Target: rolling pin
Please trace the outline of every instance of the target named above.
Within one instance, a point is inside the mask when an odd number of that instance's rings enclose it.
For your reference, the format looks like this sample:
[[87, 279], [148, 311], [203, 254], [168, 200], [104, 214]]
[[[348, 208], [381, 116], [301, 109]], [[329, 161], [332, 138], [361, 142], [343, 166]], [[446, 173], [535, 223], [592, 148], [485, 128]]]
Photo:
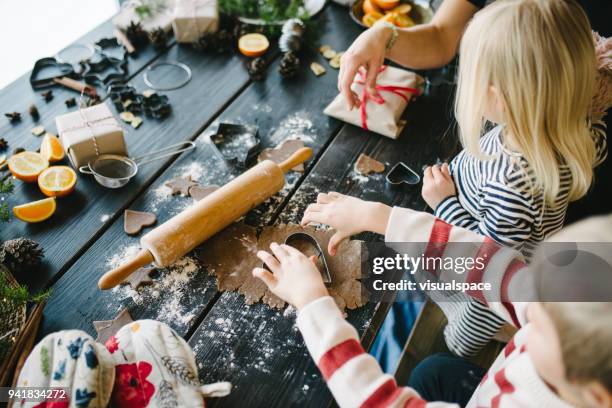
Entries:
[[305, 147], [300, 149], [279, 165], [267, 159], [261, 162], [190, 207], [144, 235], [140, 240], [141, 250], [131, 259], [124, 264], [104, 274], [98, 282], [99, 289], [105, 290], [117, 286], [136, 270], [153, 262], [157, 267], [166, 267], [176, 262], [183, 256], [212, 236], [282, 189], [285, 183], [284, 174], [294, 167], [308, 160], [312, 155], [312, 149]]

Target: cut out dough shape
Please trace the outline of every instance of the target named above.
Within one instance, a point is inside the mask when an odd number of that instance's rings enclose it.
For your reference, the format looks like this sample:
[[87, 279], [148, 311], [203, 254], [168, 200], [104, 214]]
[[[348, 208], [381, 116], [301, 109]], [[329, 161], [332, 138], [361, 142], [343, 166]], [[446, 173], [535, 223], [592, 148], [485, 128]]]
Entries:
[[127, 309], [123, 309], [113, 320], [98, 321], [94, 321], [93, 325], [98, 335], [95, 341], [104, 344], [110, 337], [118, 332], [120, 328], [129, 323], [133, 322], [133, 320]]
[[189, 188], [189, 194], [194, 200], [199, 201], [201, 200], [213, 192], [220, 188], [218, 185], [214, 185], [204, 186], [197, 185]]
[[367, 175], [373, 172], [376, 173], [382, 173], [385, 169], [385, 165], [379, 161], [373, 158], [362, 153], [359, 156], [355, 163], [355, 171], [363, 175]]
[[[265, 149], [259, 154], [258, 158], [258, 162], [266, 160], [270, 160], [278, 164], [282, 163], [282, 162], [288, 158], [295, 152], [301, 148], [305, 146], [302, 140], [296, 139], [289, 140], [284, 140], [281, 144], [274, 148], [269, 148]], [[304, 164], [300, 164], [291, 169], [294, 171], [304, 172]]]
[[129, 235], [133, 235], [137, 234], [145, 227], [150, 226], [156, 223], [156, 215], [152, 213], [130, 210], [128, 209], [124, 211], [124, 231]]
[[156, 268], [150, 267], [143, 267], [138, 269], [122, 282], [122, 284], [130, 284], [131, 288], [136, 290], [142, 285], [149, 284], [153, 283], [153, 279], [148, 275]]
[[[241, 223], [234, 223], [196, 249], [197, 257], [208, 267], [208, 273], [216, 277], [218, 289], [222, 291], [236, 291], [245, 296], [245, 303], [250, 304], [260, 301], [274, 308], [283, 308], [286, 303], [269, 291], [262, 281], [252, 276], [252, 268], [262, 265], [256, 255], [258, 249], [268, 250], [271, 242], [283, 243], [287, 236], [295, 232], [306, 232], [314, 236], [319, 242], [322, 248], [327, 248], [329, 240], [333, 234], [334, 230], [316, 230], [310, 227], [303, 228], [296, 224], [279, 225], [264, 227], [258, 239], [254, 228]], [[338, 255], [331, 257], [325, 254], [333, 281], [329, 288], [330, 294], [341, 309], [354, 309], [364, 305], [367, 300], [363, 295], [360, 282], [361, 274], [361, 260], [362, 242], [355, 240], [343, 242], [338, 249]]]
[[176, 177], [164, 184], [172, 190], [172, 195], [180, 194], [186, 197], [189, 193], [189, 189], [193, 186], [198, 185], [192, 180], [190, 176], [186, 177]]

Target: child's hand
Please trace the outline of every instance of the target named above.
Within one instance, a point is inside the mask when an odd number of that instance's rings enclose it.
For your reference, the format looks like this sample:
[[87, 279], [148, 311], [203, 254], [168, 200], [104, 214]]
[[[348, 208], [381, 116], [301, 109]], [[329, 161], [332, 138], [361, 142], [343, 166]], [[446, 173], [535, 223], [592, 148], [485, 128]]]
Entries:
[[441, 167], [436, 165], [427, 167], [424, 173], [422, 191], [422, 196], [426, 203], [434, 210], [445, 198], [456, 195], [456, 190], [454, 182], [450, 174], [448, 164], [444, 163]]
[[295, 306], [298, 310], [317, 299], [329, 295], [319, 271], [315, 265], [313, 260], [291, 246], [272, 243], [270, 247], [274, 255], [264, 251], [260, 251], [256, 254], [268, 267], [271, 271], [261, 268], [254, 268], [252, 274], [262, 280], [273, 293], [282, 299]]
[[334, 256], [340, 243], [348, 237], [366, 231], [376, 232], [381, 234], [385, 232], [391, 208], [383, 204], [363, 200], [335, 192], [331, 192], [327, 194], [320, 193], [317, 198], [317, 202], [309, 205], [302, 218], [301, 225], [305, 226], [311, 223], [321, 223], [332, 227], [337, 231], [329, 241], [328, 250], [329, 254]]

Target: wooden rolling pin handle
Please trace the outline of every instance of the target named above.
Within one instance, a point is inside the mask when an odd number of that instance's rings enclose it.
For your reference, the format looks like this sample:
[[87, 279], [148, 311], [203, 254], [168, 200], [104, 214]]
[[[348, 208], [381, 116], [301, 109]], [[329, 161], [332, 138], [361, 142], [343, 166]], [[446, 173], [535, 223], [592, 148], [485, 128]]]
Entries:
[[121, 283], [134, 272], [138, 269], [147, 265], [153, 262], [154, 258], [150, 251], [146, 249], [141, 249], [133, 258], [124, 264], [106, 273], [99, 279], [98, 283], [99, 289], [105, 290], [113, 288]]
[[284, 173], [286, 173], [295, 167], [303, 163], [311, 158], [313, 153], [312, 149], [308, 147], [302, 147], [291, 155], [291, 156], [284, 161], [279, 164], [279, 166]]

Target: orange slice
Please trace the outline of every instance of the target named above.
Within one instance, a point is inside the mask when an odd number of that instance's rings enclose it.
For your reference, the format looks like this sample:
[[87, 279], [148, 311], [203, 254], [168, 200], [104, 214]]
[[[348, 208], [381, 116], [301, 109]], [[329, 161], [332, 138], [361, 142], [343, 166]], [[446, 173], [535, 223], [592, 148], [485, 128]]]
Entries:
[[69, 167], [65, 166], [52, 166], [43, 171], [38, 178], [38, 184], [41, 191], [48, 197], [60, 197], [65, 196], [72, 192], [75, 186], [77, 178], [75, 171]]
[[412, 10], [412, 6], [409, 4], [401, 4], [391, 9], [390, 12], [394, 12], [398, 14], [407, 14]]
[[267, 38], [262, 34], [256, 33], [252, 33], [241, 36], [238, 42], [238, 48], [242, 54], [248, 57], [258, 57], [262, 55], [266, 52], [269, 47], [269, 42]]
[[49, 166], [49, 162], [39, 153], [28, 151], [26, 151], [15, 155], [8, 159], [8, 167], [13, 176], [20, 180], [27, 182], [32, 182], [36, 181], [40, 173]]
[[373, 0], [364, 0], [362, 7], [363, 9], [364, 14], [375, 13], [381, 13], [381, 9], [374, 3], [373, 4]]
[[363, 24], [367, 26], [368, 27], [372, 27], [376, 22], [382, 18], [384, 16], [380, 13], [368, 13], [363, 16], [362, 20]]
[[396, 13], [392, 12], [388, 12], [382, 17], [382, 21], [386, 21], [397, 26], [397, 22], [396, 20], [398, 15]]
[[395, 23], [398, 27], [405, 28], [411, 27], [417, 24], [407, 15], [405, 14], [397, 14], [396, 12], [395, 20], [394, 25]]
[[376, 4], [376, 5], [385, 10], [389, 10], [399, 5], [400, 1], [401, 0], [374, 0]]
[[40, 149], [40, 153], [44, 158], [50, 162], [54, 162], [59, 161], [63, 159], [65, 155], [64, 150], [59, 140], [56, 136], [51, 133], [47, 132], [44, 137], [42, 141]]
[[26, 222], [33, 223], [40, 222], [45, 220], [52, 216], [56, 209], [56, 203], [55, 198], [52, 197], [16, 206], [13, 209], [15, 216], [19, 219]]

